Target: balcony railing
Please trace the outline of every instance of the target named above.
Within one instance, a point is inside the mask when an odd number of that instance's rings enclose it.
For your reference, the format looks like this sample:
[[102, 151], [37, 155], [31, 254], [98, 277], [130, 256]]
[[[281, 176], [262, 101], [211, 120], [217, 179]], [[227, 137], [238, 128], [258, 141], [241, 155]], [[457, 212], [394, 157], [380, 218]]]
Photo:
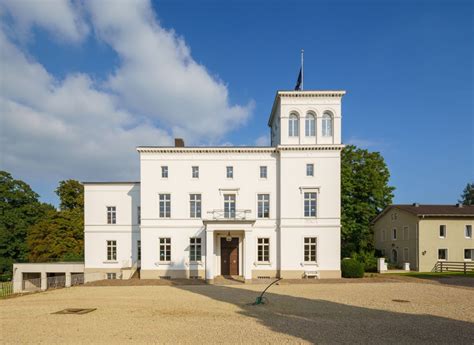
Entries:
[[248, 220], [250, 216], [251, 212], [251, 210], [211, 210], [213, 211], [209, 211], [206, 213], [210, 214], [210, 218], [214, 220]]

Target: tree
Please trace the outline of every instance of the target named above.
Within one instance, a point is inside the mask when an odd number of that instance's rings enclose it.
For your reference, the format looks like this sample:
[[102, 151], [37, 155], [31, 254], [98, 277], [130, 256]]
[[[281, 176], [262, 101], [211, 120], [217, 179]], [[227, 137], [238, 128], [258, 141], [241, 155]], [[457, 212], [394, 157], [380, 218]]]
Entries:
[[373, 251], [374, 247], [373, 233], [371, 228], [370, 223], [384, 208], [392, 203], [394, 187], [388, 185], [390, 174], [382, 156], [377, 152], [373, 152], [350, 145], [344, 148], [342, 152], [341, 163], [341, 185], [342, 227], [341, 231], [342, 243], [341, 253], [344, 258], [355, 253], [367, 251]]
[[84, 197], [83, 187], [78, 181], [72, 180], [60, 181], [59, 185], [55, 192], [60, 197], [60, 211], [49, 212], [42, 220], [30, 227], [27, 238], [28, 254], [29, 260], [34, 262], [51, 261], [59, 261], [82, 260], [84, 243], [83, 237]]
[[10, 173], [4, 171], [0, 171], [0, 273], [10, 273], [12, 270], [12, 264], [16, 261], [23, 261], [27, 259], [27, 249], [26, 240], [28, 228], [44, 216], [47, 212], [54, 211], [54, 207], [50, 205], [42, 203], [38, 201], [38, 194], [35, 193], [28, 184], [20, 180], [15, 180]]
[[461, 195], [461, 199], [457, 201], [462, 204], [465, 205], [474, 205], [474, 183], [467, 183], [467, 184], [463, 191]]

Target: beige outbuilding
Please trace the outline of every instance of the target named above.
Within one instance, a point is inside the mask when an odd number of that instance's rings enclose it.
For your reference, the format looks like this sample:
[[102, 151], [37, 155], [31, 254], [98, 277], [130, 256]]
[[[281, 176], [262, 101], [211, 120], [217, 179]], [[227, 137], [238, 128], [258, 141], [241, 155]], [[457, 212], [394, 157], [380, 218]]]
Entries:
[[401, 268], [406, 263], [410, 263], [410, 269], [425, 272], [434, 271], [442, 262], [445, 266], [449, 263], [456, 262], [459, 266], [463, 263], [472, 263], [474, 259], [474, 242], [472, 231], [474, 224], [474, 206], [456, 205], [421, 205], [416, 203], [409, 205], [391, 205], [372, 221], [375, 239], [375, 246], [389, 262]]

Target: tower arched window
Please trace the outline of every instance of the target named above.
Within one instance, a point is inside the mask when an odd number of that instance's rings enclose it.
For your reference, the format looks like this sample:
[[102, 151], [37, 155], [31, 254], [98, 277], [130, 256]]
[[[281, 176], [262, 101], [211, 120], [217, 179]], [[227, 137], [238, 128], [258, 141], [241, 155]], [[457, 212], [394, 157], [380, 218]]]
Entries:
[[314, 137], [316, 132], [315, 130], [316, 124], [315, 116], [311, 113], [309, 113], [306, 115], [305, 124], [305, 136], [310, 137]]
[[332, 136], [333, 134], [333, 118], [331, 113], [327, 112], [326, 111], [323, 115], [322, 122], [322, 136], [327, 137]]
[[295, 137], [299, 135], [299, 120], [297, 115], [295, 114], [291, 114], [289, 117], [288, 127], [289, 129], [289, 136], [291, 137]]

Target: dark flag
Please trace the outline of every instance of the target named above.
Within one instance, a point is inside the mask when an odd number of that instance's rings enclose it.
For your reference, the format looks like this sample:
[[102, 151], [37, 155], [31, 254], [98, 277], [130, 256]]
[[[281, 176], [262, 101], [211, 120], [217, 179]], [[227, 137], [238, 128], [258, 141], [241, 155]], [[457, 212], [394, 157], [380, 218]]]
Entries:
[[301, 91], [302, 76], [302, 72], [301, 67], [300, 69], [296, 85], [294, 90]]

